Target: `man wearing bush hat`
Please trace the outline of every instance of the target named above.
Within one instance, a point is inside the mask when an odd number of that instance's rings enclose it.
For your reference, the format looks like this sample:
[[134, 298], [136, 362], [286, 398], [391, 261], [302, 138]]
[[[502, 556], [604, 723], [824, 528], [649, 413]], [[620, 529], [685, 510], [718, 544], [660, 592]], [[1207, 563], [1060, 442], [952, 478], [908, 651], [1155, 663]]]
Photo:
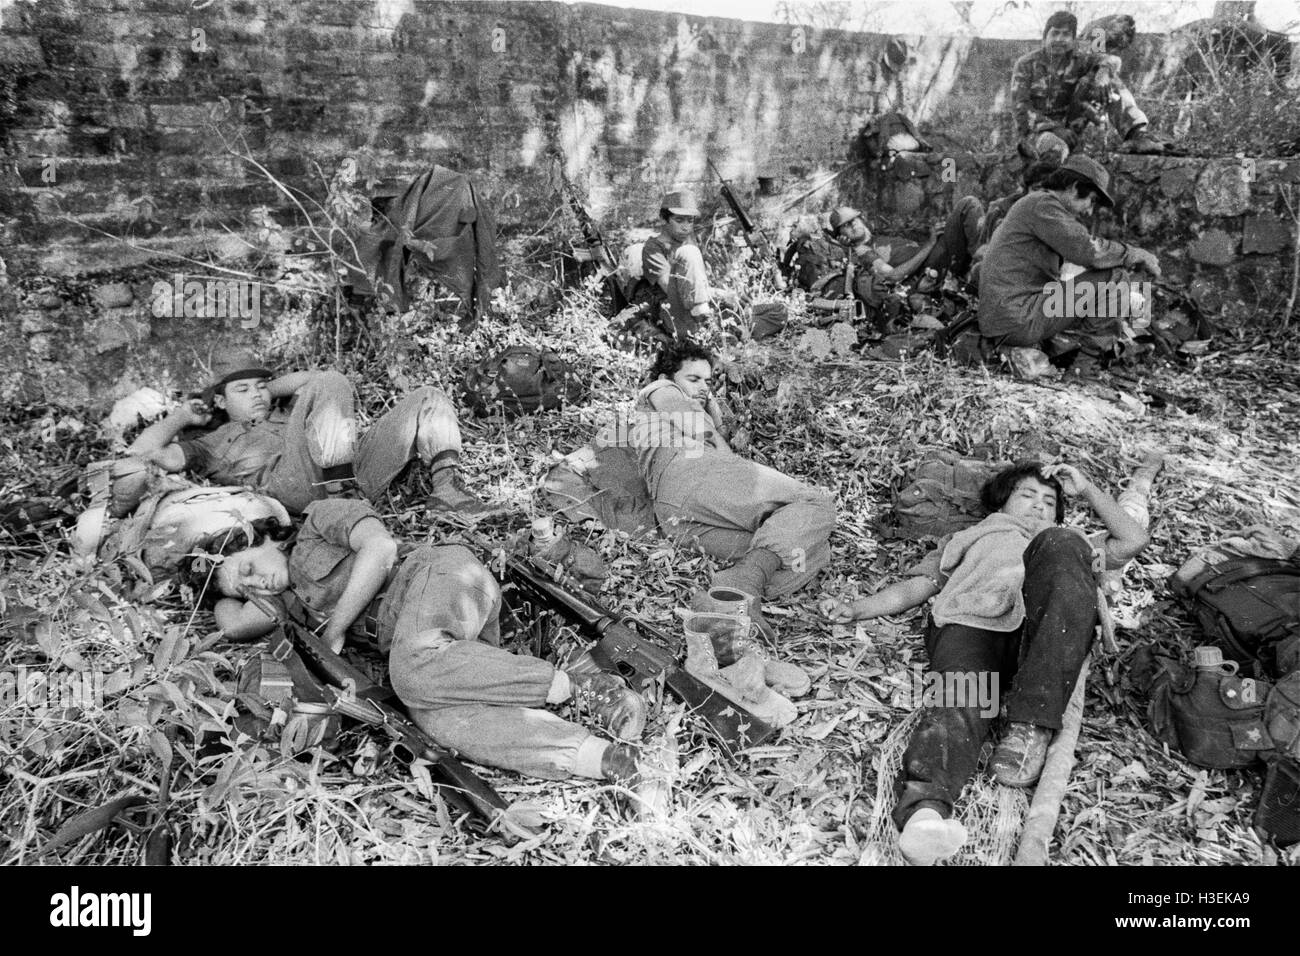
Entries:
[[[986, 247], [980, 275], [979, 327], [983, 335], [1008, 346], [1033, 347], [1065, 330], [1077, 330], [1088, 336], [1107, 336], [1117, 331], [1121, 320], [1129, 317], [1134, 307], [1133, 286], [1124, 270], [1138, 268], [1160, 277], [1159, 261], [1151, 252], [1117, 241], [1093, 237], [1079, 218], [1088, 215], [1096, 205], [1113, 206], [1109, 174], [1097, 161], [1076, 153], [1043, 180], [1039, 188], [1013, 204]], [[1065, 280], [1061, 279], [1063, 262], [1079, 265], [1086, 271]]]
[[[247, 485], [280, 501], [290, 512], [301, 513], [311, 501], [323, 498], [351, 478], [372, 501], [417, 457], [429, 467], [433, 489], [428, 505], [437, 510], [471, 513], [484, 510], [487, 506], [463, 485], [459, 472], [461, 437], [453, 405], [440, 390], [430, 387], [418, 388], [402, 398], [358, 439], [352, 386], [342, 373], [325, 370], [298, 371], [276, 377], [247, 351], [229, 351], [213, 360], [212, 379], [202, 399], [193, 399], [141, 433], [128, 452], [172, 472], [186, 470], [224, 485]], [[224, 415], [225, 422], [210, 430], [176, 440], [183, 430], [211, 425], [214, 414]], [[293, 399], [287, 411], [272, 407], [277, 398]]]
[[667, 313], [660, 319], [673, 339], [684, 339], [697, 330], [712, 314], [711, 300], [712, 294], [702, 254], [694, 239], [694, 226], [700, 215], [699, 207], [693, 195], [684, 188], [665, 193], [660, 204], [661, 231], [644, 244], [642, 255], [643, 277], [655, 289], [653, 297]]

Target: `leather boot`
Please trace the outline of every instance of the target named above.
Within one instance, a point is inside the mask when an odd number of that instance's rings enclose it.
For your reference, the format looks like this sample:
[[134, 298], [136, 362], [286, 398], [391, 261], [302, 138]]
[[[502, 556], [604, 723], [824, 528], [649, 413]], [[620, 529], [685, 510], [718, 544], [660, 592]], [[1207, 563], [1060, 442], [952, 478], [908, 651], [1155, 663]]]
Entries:
[[761, 634], [769, 641], [775, 643], [776, 632], [761, 614], [761, 599], [772, 577], [782, 566], [781, 557], [769, 549], [759, 548], [745, 553], [736, 564], [715, 574], [710, 589], [727, 589], [755, 596], [749, 609], [751, 618]]
[[439, 455], [433, 464], [430, 479], [432, 488], [427, 503], [428, 508], [433, 510], [463, 514], [480, 514], [490, 512], [498, 509], [481, 499], [470, 490], [465, 483], [459, 469], [458, 457], [454, 452], [447, 455]]
[[760, 641], [753, 637], [751, 609], [757, 605], [757, 598], [741, 591], [715, 587], [696, 594], [691, 600], [691, 609], [696, 613], [688, 624], [688, 630], [695, 630], [708, 635], [718, 667], [724, 670], [751, 656], [762, 661], [766, 684], [787, 698], [807, 694], [811, 685], [811, 679], [797, 666], [774, 660]]

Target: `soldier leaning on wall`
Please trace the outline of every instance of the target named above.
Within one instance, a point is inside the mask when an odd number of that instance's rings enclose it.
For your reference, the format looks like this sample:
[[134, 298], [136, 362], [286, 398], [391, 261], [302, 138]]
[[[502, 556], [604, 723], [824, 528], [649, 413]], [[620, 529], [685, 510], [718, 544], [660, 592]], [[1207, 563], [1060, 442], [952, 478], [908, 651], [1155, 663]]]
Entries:
[[1120, 57], [1101, 51], [1081, 50], [1077, 43], [1077, 18], [1072, 14], [1058, 10], [1047, 21], [1041, 48], [1018, 58], [1013, 68], [1011, 87], [1012, 108], [1019, 140], [1018, 149], [1027, 162], [1052, 157], [1059, 163], [1078, 146], [1087, 127], [1108, 118], [1123, 139], [1123, 150], [1135, 153], [1161, 153], [1168, 145], [1148, 131], [1148, 119], [1119, 75]]

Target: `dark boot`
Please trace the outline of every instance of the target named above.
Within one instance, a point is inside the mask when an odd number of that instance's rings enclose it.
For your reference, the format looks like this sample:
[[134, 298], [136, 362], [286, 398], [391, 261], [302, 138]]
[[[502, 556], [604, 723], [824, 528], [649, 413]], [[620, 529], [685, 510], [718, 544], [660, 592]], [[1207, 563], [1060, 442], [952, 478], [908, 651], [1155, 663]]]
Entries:
[[1132, 128], [1120, 148], [1125, 152], [1136, 154], [1160, 154], [1165, 152], [1169, 147], [1167, 142], [1149, 131], [1145, 125]]
[[647, 708], [643, 698], [628, 688], [620, 677], [602, 672], [590, 673], [584, 670], [566, 670], [570, 680], [572, 700], [579, 709], [591, 715], [599, 725], [619, 740], [639, 740], [643, 733], [647, 718]]
[[465, 514], [480, 514], [499, 510], [475, 495], [466, 485], [460, 472], [458, 453], [450, 452], [438, 456], [433, 463], [430, 478], [431, 492], [426, 505], [432, 510]]
[[635, 748], [625, 743], [610, 744], [603, 754], [601, 764], [601, 773], [607, 781], [627, 787], [634, 787], [640, 780], [641, 773]]

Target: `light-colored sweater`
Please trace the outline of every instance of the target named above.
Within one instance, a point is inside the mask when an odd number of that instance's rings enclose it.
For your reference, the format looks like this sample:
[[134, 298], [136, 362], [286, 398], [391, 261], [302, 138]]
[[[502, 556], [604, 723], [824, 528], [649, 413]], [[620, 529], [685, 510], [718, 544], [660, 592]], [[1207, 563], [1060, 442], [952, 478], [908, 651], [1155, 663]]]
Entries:
[[1029, 543], [1040, 531], [1053, 526], [1051, 522], [1025, 517], [1013, 517], [999, 512], [990, 515], [974, 526], [954, 534], [942, 551], [939, 568], [946, 581], [934, 602], [931, 615], [935, 625], [960, 624], [997, 632], [1011, 632], [1020, 626], [1026, 616], [1022, 590], [1024, 579], [1023, 554]]

